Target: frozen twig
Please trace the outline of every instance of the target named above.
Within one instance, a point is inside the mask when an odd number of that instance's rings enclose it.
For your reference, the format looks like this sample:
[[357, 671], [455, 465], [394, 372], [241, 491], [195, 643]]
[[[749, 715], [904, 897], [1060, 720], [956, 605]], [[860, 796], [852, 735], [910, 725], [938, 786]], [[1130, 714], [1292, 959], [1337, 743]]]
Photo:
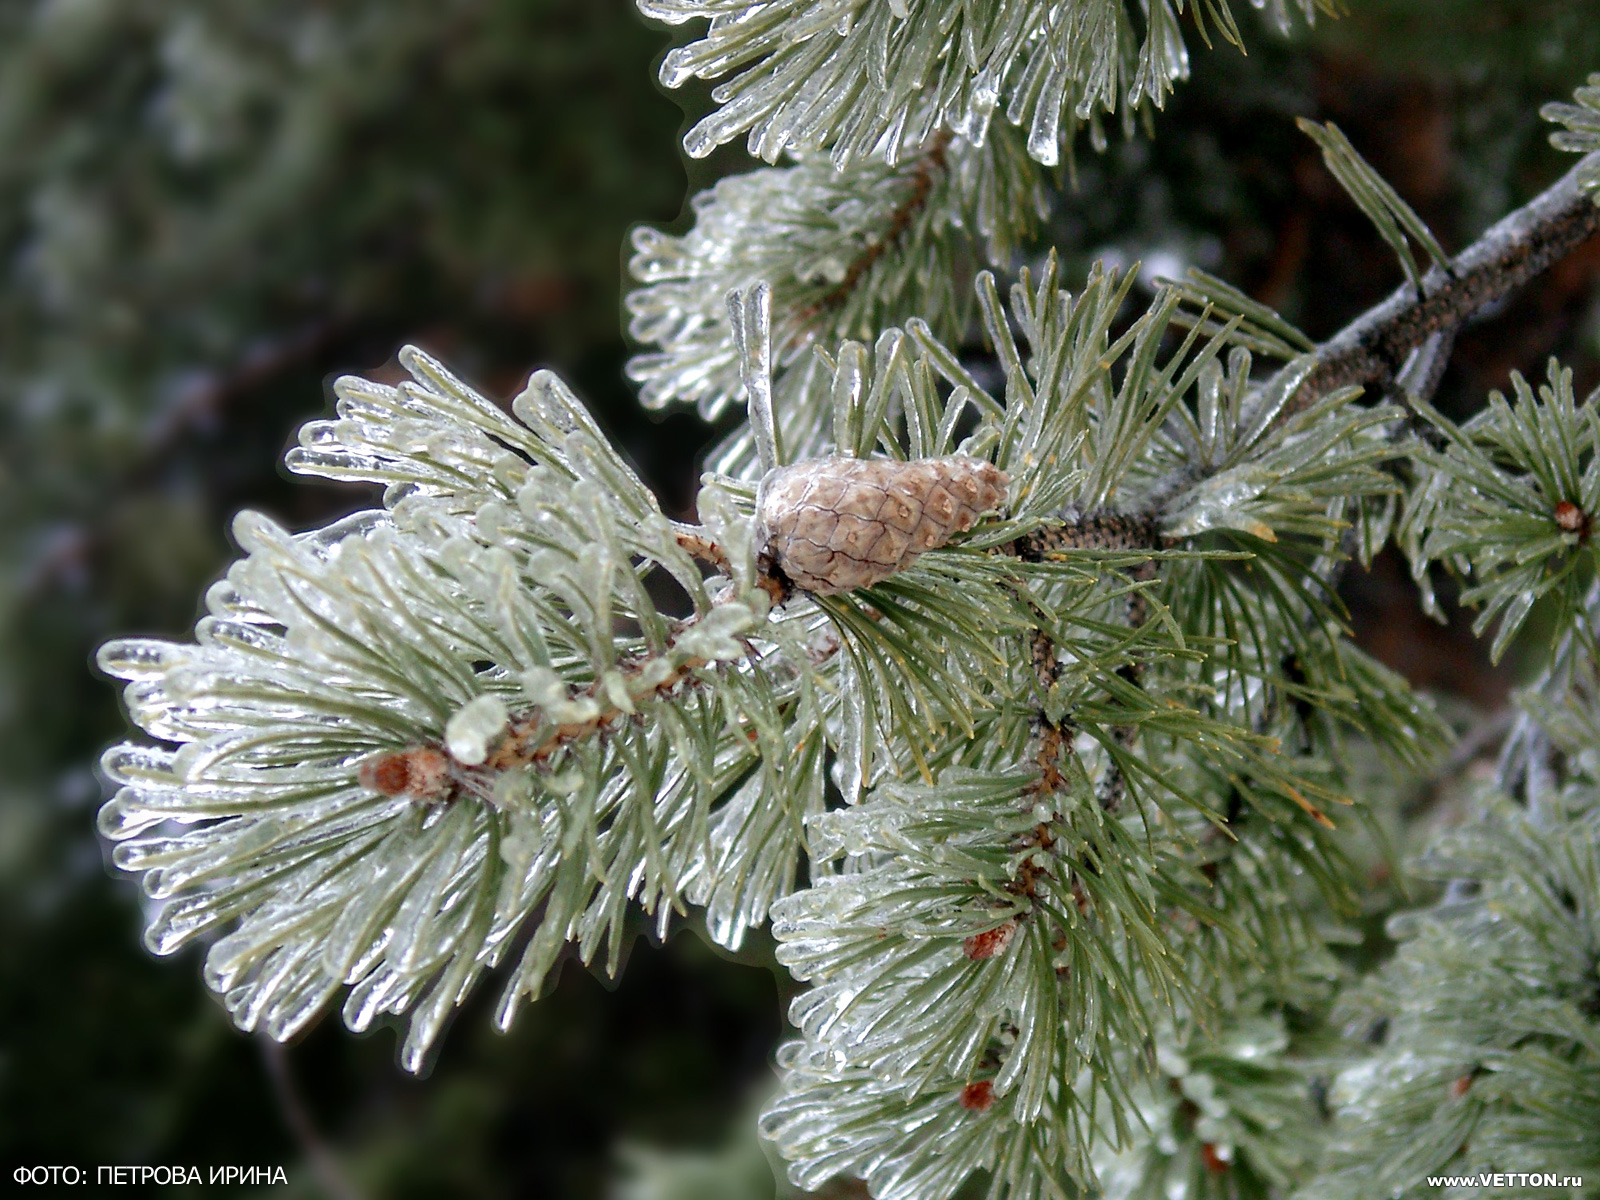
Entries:
[[1318, 364], [1301, 385], [1286, 412], [1303, 410], [1318, 398], [1343, 387], [1362, 386], [1374, 392], [1389, 388], [1411, 355], [1432, 336], [1455, 331], [1486, 306], [1504, 298], [1600, 232], [1600, 208], [1580, 181], [1594, 170], [1599, 154], [1584, 158], [1543, 193], [1499, 221], [1452, 260], [1450, 273], [1434, 267], [1422, 280], [1422, 294], [1407, 283], [1317, 348]]

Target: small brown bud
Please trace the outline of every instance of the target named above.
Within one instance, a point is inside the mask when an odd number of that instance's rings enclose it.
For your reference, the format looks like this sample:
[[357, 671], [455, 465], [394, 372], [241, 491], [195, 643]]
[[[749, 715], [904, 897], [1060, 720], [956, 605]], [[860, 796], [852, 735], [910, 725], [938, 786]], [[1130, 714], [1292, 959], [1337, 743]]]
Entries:
[[1201, 1157], [1208, 1170], [1214, 1174], [1225, 1174], [1230, 1168], [1230, 1163], [1218, 1151], [1214, 1144], [1207, 1142], [1201, 1144]]
[[1473, 1085], [1474, 1076], [1471, 1072], [1456, 1078], [1451, 1085], [1451, 1093], [1454, 1098], [1460, 1098], [1466, 1095]]
[[966, 1084], [960, 1092], [959, 1101], [962, 1108], [971, 1111], [984, 1112], [990, 1108], [994, 1099], [992, 1082], [988, 1080], [982, 1080]]
[[1581, 542], [1588, 540], [1590, 529], [1590, 516], [1571, 500], [1561, 500], [1554, 509], [1554, 519], [1557, 525], [1563, 532], [1577, 534]]
[[1008, 947], [1014, 936], [1018, 923], [1013, 919], [993, 929], [967, 937], [963, 943], [963, 952], [967, 958], [973, 961], [983, 961], [1002, 953]]
[[451, 787], [450, 760], [439, 748], [419, 746], [403, 750], [375, 755], [363, 761], [358, 768], [358, 780], [363, 787], [386, 796], [406, 796], [413, 799], [431, 801], [447, 799]]
[[764, 482], [757, 520], [756, 541], [772, 568], [797, 587], [819, 595], [830, 595], [874, 584], [905, 568], [924, 552], [944, 545], [955, 535], [972, 529], [982, 513], [1002, 507], [1009, 476], [989, 463], [962, 456], [905, 462], [833, 456], [801, 462], [775, 470]]

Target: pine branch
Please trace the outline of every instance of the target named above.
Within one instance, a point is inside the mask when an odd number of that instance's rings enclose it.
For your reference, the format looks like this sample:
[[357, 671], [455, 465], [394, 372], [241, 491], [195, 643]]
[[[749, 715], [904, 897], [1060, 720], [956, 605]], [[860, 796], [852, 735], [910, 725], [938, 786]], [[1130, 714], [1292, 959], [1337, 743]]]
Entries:
[[1505, 297], [1572, 252], [1600, 230], [1600, 207], [1583, 184], [1600, 163], [1600, 154], [1590, 154], [1544, 192], [1491, 227], [1480, 238], [1451, 260], [1449, 273], [1435, 267], [1424, 276], [1420, 293], [1407, 283], [1315, 350], [1316, 366], [1303, 381], [1284, 413], [1299, 411], [1337, 389], [1357, 385], [1381, 392], [1395, 380], [1411, 354], [1432, 336], [1458, 329], [1486, 306]]
[[[543, 766], [564, 747], [587, 737], [604, 738], [609, 731], [636, 715], [638, 704], [654, 698], [663, 698], [700, 683], [697, 673], [714, 663], [708, 658], [692, 655], [672, 665], [665, 656], [645, 656], [623, 667], [620, 674], [630, 695], [609, 699], [615, 695], [598, 680], [579, 690], [578, 699], [596, 701], [598, 710], [592, 718], [553, 725], [538, 708], [513, 717], [484, 765], [494, 771], [505, 771], [528, 765]], [[838, 652], [838, 642], [817, 647], [807, 658], [813, 667], [820, 666]], [[680, 633], [702, 623], [701, 619], [685, 622]], [[761, 656], [752, 646], [747, 656], [757, 662]]]
[[696, 224], [680, 237], [644, 226], [634, 233], [630, 272], [641, 285], [627, 297], [630, 335], [646, 348], [628, 366], [647, 406], [692, 402], [708, 417], [743, 399], [736, 352], [730, 336], [725, 296], [763, 281], [773, 290], [775, 397], [793, 447], [807, 448], [815, 439], [803, 420], [805, 393], [815, 369], [806, 351], [813, 345], [833, 354], [841, 340], [866, 338], [915, 316], [927, 321], [945, 338], [956, 338], [969, 320], [973, 298], [967, 283], [979, 262], [1004, 263], [1031, 234], [1045, 207], [1038, 169], [1027, 158], [1018, 133], [1002, 126], [980, 146], [941, 130], [907, 147], [896, 166], [865, 160], [838, 172], [826, 158], [812, 154], [782, 168], [765, 168], [724, 179], [692, 200]]
[[[443, 803], [472, 790], [491, 792], [494, 774], [528, 766], [548, 770], [550, 762], [566, 748], [587, 739], [603, 741], [638, 713], [639, 705], [678, 694], [705, 682], [699, 672], [716, 664], [710, 659], [692, 654], [682, 658], [675, 655], [680, 635], [704, 623], [704, 618], [692, 618], [682, 623], [668, 642], [666, 654], [640, 656], [622, 665], [616, 675], [593, 680], [563, 701], [570, 708], [582, 709], [567, 720], [551, 721], [543, 705], [511, 714], [504, 722], [493, 722], [503, 729], [482, 761], [464, 761], [451, 748], [448, 737], [365, 759], [359, 771], [362, 785], [378, 793]], [[817, 666], [833, 651], [820, 651], [811, 660]], [[751, 646], [747, 657], [756, 662], [761, 656]], [[690, 535], [708, 547], [716, 544], [695, 535]], [[715, 606], [705, 619], [712, 619], [719, 609]]]
[[1127, 514], [1100, 512], [1065, 519], [1058, 525], [1046, 526], [1020, 537], [1006, 547], [1006, 551], [1027, 562], [1043, 562], [1049, 555], [1071, 550], [1133, 551], [1160, 549], [1162, 542], [1154, 515], [1147, 513]]
[[[1381, 394], [1398, 386], [1424, 400], [1436, 387], [1455, 335], [1476, 313], [1522, 286], [1600, 232], [1600, 209], [1589, 181], [1600, 164], [1600, 151], [1586, 157], [1546, 191], [1496, 224], [1449, 262], [1449, 272], [1435, 267], [1423, 277], [1420, 293], [1407, 284], [1306, 355], [1286, 365], [1257, 390], [1238, 425], [1276, 430], [1334, 393], [1358, 386]], [[1028, 562], [1053, 552], [1082, 549], [1157, 550], [1189, 531], [1172, 520], [1198, 487], [1221, 474], [1216, 468], [1187, 462], [1153, 488], [1137, 510], [1114, 513], [1065, 514], [1061, 524], [1027, 533], [1005, 549]], [[1198, 320], [1201, 329], [1221, 329], [1209, 313]], [[1179, 284], [1177, 293], [1194, 300], [1192, 286]]]
[[[1422, 475], [1405, 507], [1398, 536], [1427, 599], [1427, 565], [1438, 562], [1455, 569], [1469, 584], [1462, 593], [1464, 603], [1482, 607], [1473, 629], [1480, 635], [1497, 622], [1490, 654], [1497, 661], [1542, 596], [1553, 597], [1561, 626], [1581, 610], [1592, 567], [1591, 514], [1600, 509], [1600, 469], [1596, 463], [1600, 426], [1593, 404], [1575, 395], [1571, 372], [1552, 361], [1547, 382], [1537, 390], [1515, 372], [1511, 399], [1493, 392], [1485, 410], [1460, 427], [1419, 399], [1412, 402], [1417, 414], [1437, 433], [1442, 445], [1420, 445], [1412, 451]], [[1581, 623], [1575, 631], [1588, 638], [1588, 630]]]
[[913, 169], [909, 193], [891, 213], [884, 232], [880, 239], [865, 247], [849, 265], [838, 284], [809, 304], [801, 308], [797, 320], [807, 325], [820, 314], [835, 312], [846, 304], [873, 266], [887, 253], [898, 248], [917, 217], [927, 207], [937, 177], [947, 169], [947, 158], [953, 135], [947, 130], [940, 130], [934, 136]]
[[[903, 131], [920, 140], [942, 126], [980, 141], [1003, 119], [1026, 130], [1029, 155], [1051, 166], [1071, 151], [1072, 137], [1086, 125], [1097, 147], [1105, 144], [1104, 119], [1120, 113], [1125, 125], [1135, 109], [1163, 107], [1175, 84], [1189, 76], [1189, 60], [1180, 21], [1187, 12], [1203, 42], [1243, 43], [1226, 0], [1132, 4], [1117, 0], [1074, 0], [1068, 4], [1031, 0], [893, 0], [883, 5], [857, 0], [768, 0], [753, 6], [738, 0], [637, 0], [646, 16], [671, 24], [709, 22], [700, 39], [670, 51], [661, 66], [660, 81], [673, 89], [693, 78], [723, 79], [712, 94], [720, 107], [695, 125], [683, 140], [690, 157], [702, 158], [718, 146], [746, 133], [751, 154], [773, 162], [786, 153], [826, 149], [839, 167], [868, 156], [898, 157]], [[1332, 14], [1332, 0], [1297, 0], [1294, 6], [1309, 25], [1318, 9]], [[1287, 29], [1289, 5], [1273, 4], [1274, 22]]]

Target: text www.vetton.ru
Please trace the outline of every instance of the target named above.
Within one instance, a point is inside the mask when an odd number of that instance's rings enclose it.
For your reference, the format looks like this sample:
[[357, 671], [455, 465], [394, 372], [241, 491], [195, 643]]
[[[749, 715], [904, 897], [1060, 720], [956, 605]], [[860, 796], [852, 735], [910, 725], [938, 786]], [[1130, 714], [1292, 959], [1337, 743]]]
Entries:
[[1485, 1173], [1463, 1176], [1430, 1176], [1427, 1181], [1429, 1186], [1444, 1187], [1582, 1187], [1582, 1176], [1560, 1175], [1553, 1172], [1539, 1173], [1519, 1173]]

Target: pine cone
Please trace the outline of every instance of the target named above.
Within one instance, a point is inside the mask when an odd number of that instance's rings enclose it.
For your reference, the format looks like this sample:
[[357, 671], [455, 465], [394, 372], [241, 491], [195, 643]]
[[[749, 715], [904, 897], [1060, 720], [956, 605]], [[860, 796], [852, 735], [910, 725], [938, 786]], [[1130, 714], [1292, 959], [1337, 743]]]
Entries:
[[800, 589], [824, 596], [874, 584], [909, 565], [923, 552], [944, 545], [952, 536], [972, 528], [982, 513], [1003, 507], [1009, 477], [990, 463], [959, 456], [904, 462], [829, 456], [783, 467], [766, 478], [757, 517], [757, 538], [770, 569]]

